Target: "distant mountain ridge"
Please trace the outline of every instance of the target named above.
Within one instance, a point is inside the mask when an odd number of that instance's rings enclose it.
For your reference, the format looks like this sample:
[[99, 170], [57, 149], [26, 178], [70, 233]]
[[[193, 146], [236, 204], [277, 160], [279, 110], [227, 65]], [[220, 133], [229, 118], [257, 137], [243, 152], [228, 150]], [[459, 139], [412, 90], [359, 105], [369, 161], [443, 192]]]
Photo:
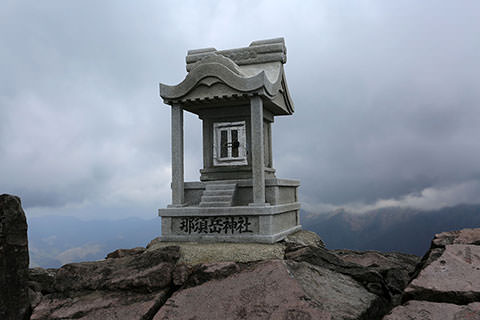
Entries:
[[91, 260], [92, 261], [105, 258], [106, 254], [119, 248], [131, 248], [139, 246], [146, 246], [151, 240], [160, 235], [160, 218], [147, 220], [136, 218], [130, 218], [118, 220], [96, 220], [84, 221], [74, 217], [60, 216], [28, 217], [29, 250], [31, 267], [57, 268], [66, 263]]
[[316, 232], [330, 249], [376, 250], [381, 251], [395, 251], [414, 254], [421, 256], [427, 251], [434, 234], [446, 231], [467, 228], [480, 228], [480, 204], [463, 204], [451, 207], [446, 207], [436, 210], [422, 210], [411, 208], [391, 207], [374, 210], [362, 214], [352, 213], [342, 209], [326, 214], [317, 214], [301, 211], [301, 222], [304, 229]]
[[[329, 249], [340, 249], [394, 251], [422, 255], [427, 251], [434, 234], [455, 229], [480, 227], [480, 205], [458, 205], [437, 210], [425, 211], [409, 208], [392, 207], [375, 210], [361, 214], [356, 214], [343, 210], [339, 210], [326, 214], [317, 214], [301, 211], [301, 222], [303, 229], [313, 231], [321, 237]], [[30, 262], [31, 267], [57, 268], [66, 263], [102, 259], [110, 252], [118, 248], [131, 248], [144, 245], [160, 235], [161, 226], [160, 219], [147, 220], [136, 218], [117, 220], [97, 220], [85, 221], [72, 217], [48, 216], [28, 218]]]

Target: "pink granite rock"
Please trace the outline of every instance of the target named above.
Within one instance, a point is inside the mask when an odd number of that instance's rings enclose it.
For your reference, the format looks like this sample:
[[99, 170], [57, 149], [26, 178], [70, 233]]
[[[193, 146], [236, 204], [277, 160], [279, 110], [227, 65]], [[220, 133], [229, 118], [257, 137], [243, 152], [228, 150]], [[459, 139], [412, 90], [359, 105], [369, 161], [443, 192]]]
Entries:
[[57, 270], [51, 282], [49, 270], [31, 270], [32, 287], [39, 287], [37, 291], [46, 294], [41, 297], [39, 304], [35, 303], [32, 319], [99, 319], [103, 320], [116, 319], [151, 319], [165, 301], [171, 290], [173, 271], [179, 258], [179, 247], [172, 246], [162, 248], [148, 252], [142, 252], [115, 258], [100, 261], [69, 264]]
[[162, 289], [170, 285], [172, 279], [171, 275], [175, 267], [175, 263], [179, 258], [179, 247], [166, 247], [136, 255], [131, 255], [120, 258], [91, 262], [74, 263], [66, 265], [57, 270], [55, 281], [55, 286], [56, 290], [62, 292], [86, 290], [133, 290], [147, 292], [152, 292], [158, 289]]
[[475, 229], [464, 229], [456, 231], [445, 232], [436, 234], [434, 240], [433, 238], [432, 245], [435, 247], [443, 247], [450, 244], [467, 244], [480, 245], [480, 227]]
[[139, 247], [135, 247], [137, 248], [127, 249], [118, 249], [114, 251], [107, 254], [106, 259], [111, 259], [122, 258], [128, 256], [137, 255], [143, 253], [146, 249], [147, 248]]
[[211, 280], [200, 285], [175, 292], [155, 316], [153, 320], [210, 319], [280, 319], [358, 319], [366, 315], [367, 311], [376, 303], [377, 297], [369, 292], [349, 276], [303, 262], [273, 260], [259, 263], [241, 271], [219, 280]]
[[404, 305], [394, 308], [390, 314], [385, 316], [382, 320], [480, 320], [480, 302], [472, 303], [468, 305], [458, 305], [447, 303], [438, 303], [423, 301], [411, 301]]
[[446, 245], [445, 250], [440, 257], [433, 261], [421, 271], [419, 275], [411, 282], [405, 290], [406, 298], [410, 300], [425, 300], [441, 302], [449, 302], [463, 304], [476, 301], [480, 301], [480, 246], [460, 244]]
[[[185, 282], [185, 286], [188, 287], [196, 286], [211, 280], [217, 280], [225, 278], [236, 272], [240, 272], [241, 268], [241, 264], [234, 262], [219, 262], [215, 263], [211, 263], [199, 264], [194, 267], [189, 276], [188, 281]], [[175, 271], [174, 274], [175, 277]]]
[[392, 303], [396, 305], [401, 303], [403, 291], [410, 281], [416, 266], [420, 261], [420, 257], [413, 255], [393, 252], [387, 253], [375, 251], [362, 251], [344, 250], [335, 250], [334, 253], [341, 257], [342, 260], [360, 265], [370, 270], [374, 270], [382, 275], [387, 284], [392, 296]]
[[128, 292], [117, 292], [95, 291], [85, 294], [74, 294], [68, 297], [50, 298], [45, 298], [34, 310], [30, 320], [65, 319], [113, 320], [127, 319], [137, 320], [150, 319], [164, 302], [167, 295], [168, 290], [164, 290], [159, 292], [151, 294], [143, 294]]
[[211, 319], [218, 319], [226, 320], [231, 319], [247, 319], [251, 320], [270, 319], [331, 319], [330, 313], [310, 303], [306, 297], [304, 291], [297, 281], [290, 276], [286, 264], [282, 261], [278, 260], [260, 263], [250, 270], [238, 273], [221, 280], [212, 280], [200, 285], [175, 292], [155, 316], [153, 320]]

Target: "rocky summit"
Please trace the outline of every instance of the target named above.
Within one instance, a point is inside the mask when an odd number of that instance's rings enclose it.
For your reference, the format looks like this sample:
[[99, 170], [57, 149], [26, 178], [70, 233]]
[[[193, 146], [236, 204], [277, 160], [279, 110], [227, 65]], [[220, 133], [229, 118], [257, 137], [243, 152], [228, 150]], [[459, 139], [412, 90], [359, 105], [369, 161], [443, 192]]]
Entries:
[[[26, 268], [21, 262], [17, 270], [3, 268], [0, 275], [4, 285], [20, 297], [26, 292], [26, 304], [15, 303], [2, 291], [0, 306], [5, 319], [186, 319], [190, 320], [213, 319], [363, 319], [367, 320], [434, 319], [480, 319], [480, 229], [465, 229], [436, 235], [429, 250], [423, 258], [401, 253], [385, 253], [373, 251], [328, 250], [316, 234], [306, 231], [300, 231], [275, 244], [221, 243], [185, 243], [163, 242], [156, 238], [146, 247], [116, 250], [100, 261], [67, 264], [58, 269]], [[21, 210], [19, 199], [15, 197], [2, 202], [1, 212], [14, 216]], [[27, 226], [21, 218], [16, 222], [24, 226], [16, 228], [4, 223], [4, 236], [6, 226], [15, 230], [14, 234], [21, 234]], [[2, 251], [2, 261], [11, 261], [17, 254], [12, 251]], [[22, 270], [26, 272], [27, 278], [21, 278]]]

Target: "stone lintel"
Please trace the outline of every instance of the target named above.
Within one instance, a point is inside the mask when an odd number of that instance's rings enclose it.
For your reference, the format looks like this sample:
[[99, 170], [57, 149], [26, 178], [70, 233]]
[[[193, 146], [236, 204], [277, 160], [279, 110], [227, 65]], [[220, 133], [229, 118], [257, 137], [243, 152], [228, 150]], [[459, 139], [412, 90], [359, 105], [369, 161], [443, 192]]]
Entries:
[[[185, 189], [205, 189], [205, 184], [210, 183], [212, 184], [217, 183], [236, 183], [238, 187], [252, 187], [253, 184], [252, 179], [238, 179], [234, 180], [222, 180], [205, 182], [199, 181], [189, 181], [184, 183]], [[292, 179], [272, 178], [274, 179], [265, 179], [265, 187], [275, 186], [296, 187], [300, 186], [300, 181]]]
[[159, 216], [164, 217], [171, 217], [194, 216], [200, 217], [203, 216], [207, 217], [214, 216], [252, 216], [275, 215], [290, 211], [299, 210], [301, 204], [297, 202], [293, 203], [267, 206], [246, 206], [224, 207], [171, 207], [164, 209], [158, 209]]

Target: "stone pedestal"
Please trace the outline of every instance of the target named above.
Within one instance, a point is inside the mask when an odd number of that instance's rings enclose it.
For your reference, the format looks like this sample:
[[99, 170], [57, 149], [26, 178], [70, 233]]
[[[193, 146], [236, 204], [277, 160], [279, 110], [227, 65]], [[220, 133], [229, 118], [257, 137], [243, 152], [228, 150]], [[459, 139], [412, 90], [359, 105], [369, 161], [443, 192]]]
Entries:
[[[265, 198], [267, 203], [262, 206], [252, 206], [253, 194], [253, 183], [251, 179], [208, 182], [185, 182], [185, 200], [188, 205], [183, 207], [171, 207], [164, 209], [159, 209], [159, 214], [162, 218], [162, 233], [161, 240], [166, 241], [194, 241], [217, 242], [250, 242], [273, 243], [282, 239], [288, 235], [301, 229], [299, 218], [300, 205], [297, 201], [297, 193], [298, 181], [281, 179], [270, 179], [265, 181]], [[234, 185], [230, 202], [221, 207], [221, 201], [214, 201], [215, 206], [209, 206], [204, 195], [212, 187], [221, 186]]]

